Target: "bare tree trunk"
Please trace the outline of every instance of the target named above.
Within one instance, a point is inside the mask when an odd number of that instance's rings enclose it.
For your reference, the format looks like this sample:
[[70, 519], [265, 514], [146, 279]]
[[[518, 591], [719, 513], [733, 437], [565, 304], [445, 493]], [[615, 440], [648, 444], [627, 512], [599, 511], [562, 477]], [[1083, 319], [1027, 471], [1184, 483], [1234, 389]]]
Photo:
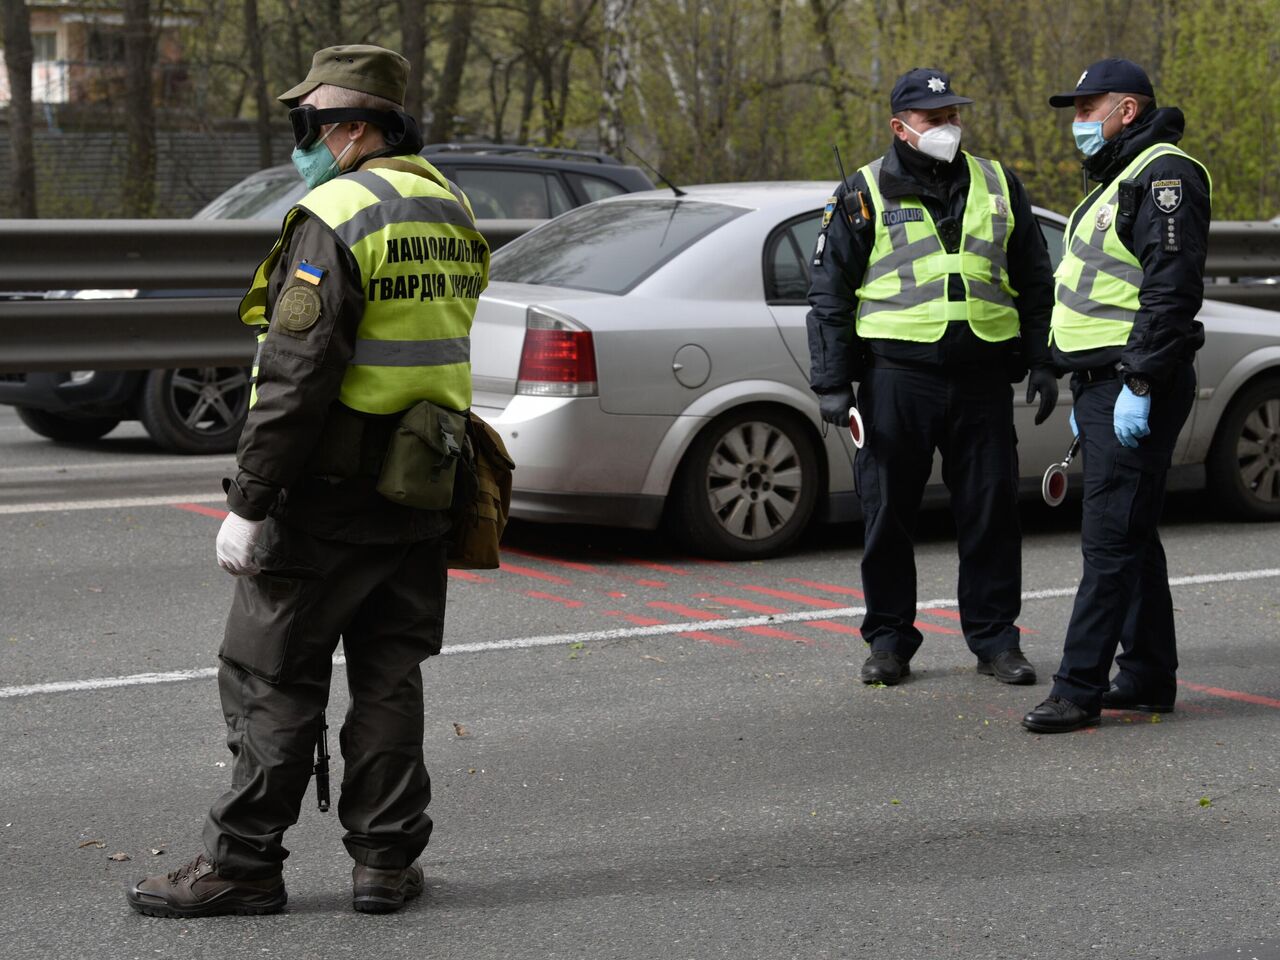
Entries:
[[263, 42], [259, 26], [258, 11], [258, 0], [243, 0], [244, 25], [251, 84], [253, 89], [256, 112], [256, 129], [258, 144], [258, 161], [260, 168], [270, 166], [272, 162], [272, 140], [270, 114], [272, 108], [268, 93], [263, 51]]
[[20, 218], [34, 218], [38, 216], [37, 205], [33, 135], [32, 81], [33, 51], [28, 10], [23, 0], [4, 0], [4, 48], [10, 93], [9, 116], [13, 172], [11, 184], [13, 215]]
[[343, 33], [341, 0], [327, 0], [323, 9], [323, 17], [321, 28], [323, 35], [317, 37], [317, 47], [324, 47], [345, 43], [346, 39]]
[[432, 107], [432, 119], [428, 138], [430, 142], [448, 141], [453, 135], [454, 125], [474, 20], [475, 8], [472, 3], [464, 1], [455, 3], [449, 27], [449, 40], [445, 63]]
[[530, 58], [526, 57], [525, 66], [524, 85], [517, 143], [528, 144], [533, 110], [536, 97], [537, 74]]
[[602, 95], [598, 123], [598, 134], [600, 149], [616, 157], [621, 157], [626, 134], [623, 112], [623, 104], [629, 80], [631, 53], [631, 16], [635, 0], [603, 0], [603, 14]]
[[420, 0], [400, 0], [399, 9], [402, 40], [402, 53], [408, 61], [408, 72], [409, 76], [404, 105], [405, 112], [422, 123], [424, 105], [423, 88], [426, 65], [426, 51], [427, 37], [425, 13], [427, 4]]
[[127, 156], [128, 172], [125, 180], [124, 201], [125, 215], [133, 217], [148, 217], [154, 215], [156, 160], [155, 113], [152, 79], [155, 56], [154, 38], [150, 16], [150, 0], [124, 0], [124, 31], [126, 78], [126, 128], [128, 145]]

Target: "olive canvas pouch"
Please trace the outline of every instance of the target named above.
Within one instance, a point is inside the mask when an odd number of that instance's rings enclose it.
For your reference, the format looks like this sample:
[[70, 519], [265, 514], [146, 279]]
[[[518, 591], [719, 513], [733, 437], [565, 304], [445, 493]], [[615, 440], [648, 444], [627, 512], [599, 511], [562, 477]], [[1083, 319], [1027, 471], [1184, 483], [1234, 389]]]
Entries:
[[421, 401], [403, 414], [391, 439], [384, 457], [376, 489], [383, 496], [395, 503], [420, 509], [445, 510], [451, 506], [457, 466], [466, 432], [466, 415], [427, 401]]

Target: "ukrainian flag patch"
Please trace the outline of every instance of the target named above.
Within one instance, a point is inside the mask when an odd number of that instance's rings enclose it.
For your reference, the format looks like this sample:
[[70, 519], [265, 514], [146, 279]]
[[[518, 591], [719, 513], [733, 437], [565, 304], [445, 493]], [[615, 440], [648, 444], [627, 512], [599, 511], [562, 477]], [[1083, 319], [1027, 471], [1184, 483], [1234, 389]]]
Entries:
[[303, 260], [298, 266], [293, 277], [304, 281], [313, 285], [319, 285], [325, 273], [325, 270], [310, 264]]

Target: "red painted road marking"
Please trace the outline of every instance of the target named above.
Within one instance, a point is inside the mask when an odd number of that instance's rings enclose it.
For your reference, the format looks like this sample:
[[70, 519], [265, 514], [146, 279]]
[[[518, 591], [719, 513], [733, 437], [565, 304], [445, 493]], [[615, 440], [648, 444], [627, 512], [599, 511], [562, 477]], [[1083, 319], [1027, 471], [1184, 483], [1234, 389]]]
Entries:
[[501, 562], [500, 567], [502, 571], [518, 575], [563, 585], [572, 585], [572, 581], [565, 578], [535, 570], [531, 568]]
[[219, 519], [223, 519], [228, 515], [228, 511], [220, 509], [192, 503], [174, 503], [172, 506], [179, 509]]
[[633, 558], [619, 557], [624, 563], [641, 566], [661, 572], [679, 576], [687, 576], [691, 575], [690, 571], [684, 570], [677, 567], [665, 564]]
[[963, 635], [961, 631], [952, 628], [931, 624], [917, 619], [913, 625], [920, 631], [924, 633], [935, 633], [949, 635]]
[[860, 599], [865, 599], [864, 593], [860, 590], [849, 587], [806, 580], [798, 578], [787, 578], [786, 582], [793, 583], [824, 592], [853, 596]]
[[739, 598], [698, 594], [695, 599], [701, 599], [725, 606], [732, 607], [756, 613], [769, 614], [776, 614], [786, 612], [779, 608], [760, 604]]
[[732, 584], [738, 588], [766, 595], [788, 600], [803, 605], [811, 605], [820, 609], [835, 609], [844, 608], [845, 604], [794, 592], [759, 586], [740, 584]]
[[958, 611], [940, 608], [927, 608], [920, 611], [921, 613], [953, 620], [957, 621], [961, 620], [961, 615]]
[[493, 583], [492, 578], [473, 573], [467, 570], [455, 569], [448, 569], [448, 577], [468, 582], [487, 583]]
[[1280, 709], [1280, 699], [1194, 683], [1183, 680], [1177, 680], [1178, 684], [1194, 691], [1246, 703]]
[[702, 609], [664, 601], [650, 601], [648, 606], [685, 616], [695, 620], [702, 620], [725, 619], [723, 615], [715, 613]]
[[606, 569], [596, 565], [574, 561], [565, 560], [533, 552], [511, 547], [502, 547], [503, 552], [511, 555], [524, 557], [550, 564], [558, 565], [582, 573], [586, 573], [626, 580], [642, 586], [659, 588], [668, 586], [665, 582], [655, 580], [634, 578], [615, 571]]
[[747, 631], [757, 635], [786, 640], [808, 646], [816, 644], [813, 639], [783, 630], [765, 626], [743, 628]]
[[[737, 648], [743, 646], [739, 642], [731, 638], [707, 632], [697, 631], [692, 631], [679, 634], [680, 636], [722, 646]], [[605, 611], [606, 615], [619, 616], [631, 623], [641, 626], [649, 626], [661, 624], [663, 621], [615, 611]], [[699, 616], [699, 620], [718, 619], [713, 616]], [[650, 605], [659, 605], [655, 603]]]
[[546, 600], [557, 603], [570, 608], [579, 608], [586, 605], [583, 601], [574, 600], [543, 592], [541, 591], [532, 590], [525, 591], [525, 595], [533, 598]]

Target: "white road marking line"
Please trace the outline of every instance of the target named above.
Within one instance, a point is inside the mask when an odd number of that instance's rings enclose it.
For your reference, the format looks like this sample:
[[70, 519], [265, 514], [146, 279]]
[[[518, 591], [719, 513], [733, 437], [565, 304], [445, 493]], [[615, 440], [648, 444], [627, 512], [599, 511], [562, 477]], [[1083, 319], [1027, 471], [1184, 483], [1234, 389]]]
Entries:
[[[486, 642], [446, 645], [442, 654], [479, 653], [677, 634], [688, 632], [720, 631], [788, 622], [798, 622], [860, 616], [866, 612], [864, 607], [845, 607], [832, 609], [798, 611], [772, 615], [676, 623], [528, 637]], [[136, 686], [214, 678], [218, 668], [209, 668], [72, 681], [61, 681], [22, 686], [0, 687], [0, 699], [66, 692], [83, 692], [127, 686]], [[1280, 578], [1280, 567], [1256, 570], [1218, 573], [1170, 578], [1169, 585], [1174, 587]], [[1030, 601], [1074, 596], [1077, 589], [1073, 587], [1023, 592], [1022, 599]], [[949, 598], [924, 601], [916, 605], [918, 609], [958, 607], [958, 600]], [[345, 656], [335, 656], [332, 661], [338, 666], [346, 663]]]
[[232, 455], [207, 455], [176, 458], [151, 458], [139, 457], [131, 459], [92, 461], [67, 464], [47, 464], [10, 467], [0, 467], [0, 480], [13, 475], [45, 474], [59, 478], [86, 474], [95, 475], [101, 471], [122, 469], [126, 472], [133, 470], [144, 472], [150, 469], [183, 467], [203, 469], [215, 464], [232, 464], [236, 461]]
[[225, 494], [212, 495], [206, 490], [193, 494], [171, 494], [143, 497], [16, 504], [0, 505], [0, 515], [14, 515], [32, 513], [93, 510], [98, 509], [117, 509], [137, 507], [169, 505], [177, 503], [218, 503], [225, 502]]

